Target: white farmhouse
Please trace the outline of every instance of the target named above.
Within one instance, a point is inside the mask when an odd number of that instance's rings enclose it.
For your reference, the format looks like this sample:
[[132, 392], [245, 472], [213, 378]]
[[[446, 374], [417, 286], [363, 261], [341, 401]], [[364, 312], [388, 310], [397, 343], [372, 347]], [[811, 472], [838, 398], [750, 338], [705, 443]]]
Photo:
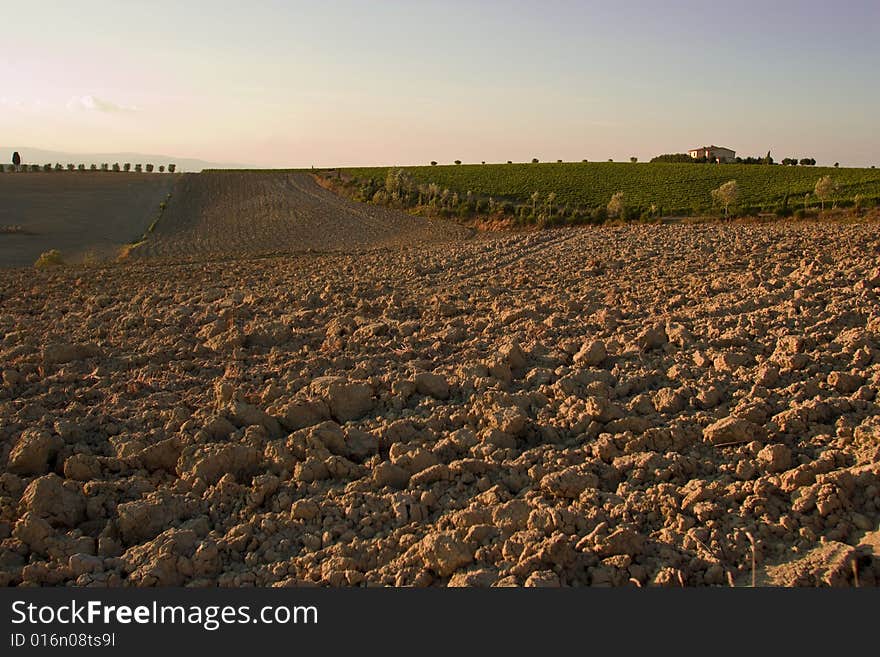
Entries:
[[711, 145], [689, 150], [688, 153], [693, 159], [698, 159], [705, 158], [710, 161], [723, 163], [735, 161], [735, 151], [727, 148]]

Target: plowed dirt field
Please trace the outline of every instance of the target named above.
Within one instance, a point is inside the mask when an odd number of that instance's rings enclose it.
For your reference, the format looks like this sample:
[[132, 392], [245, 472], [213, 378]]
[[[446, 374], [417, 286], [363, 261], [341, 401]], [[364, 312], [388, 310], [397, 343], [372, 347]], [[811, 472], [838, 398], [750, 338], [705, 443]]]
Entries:
[[408, 245], [467, 237], [471, 231], [448, 222], [424, 220], [393, 210], [351, 202], [321, 187], [308, 174], [215, 172], [186, 176], [178, 193], [147, 242], [132, 252], [138, 258], [196, 258], [286, 253], [310, 250], [331, 251], [350, 251], [381, 246]]
[[124, 586], [180, 585], [689, 586], [762, 584], [868, 586], [880, 582], [877, 530], [880, 516], [880, 238], [875, 224], [833, 222], [602, 227], [474, 237], [459, 227], [363, 207], [338, 199], [299, 174], [187, 176], [152, 237], [127, 261], [112, 266], [0, 271], [0, 584]]

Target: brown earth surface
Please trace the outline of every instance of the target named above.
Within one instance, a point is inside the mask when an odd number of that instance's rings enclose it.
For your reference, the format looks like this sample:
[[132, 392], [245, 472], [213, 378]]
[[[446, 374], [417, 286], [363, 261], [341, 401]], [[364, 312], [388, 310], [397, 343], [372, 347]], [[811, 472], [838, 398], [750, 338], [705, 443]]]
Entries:
[[60, 250], [66, 262], [79, 262], [86, 258], [97, 260], [114, 259], [121, 245], [135, 240], [144, 233], [159, 213], [159, 204], [166, 199], [180, 179], [180, 174], [145, 174], [117, 172], [54, 172], [0, 173], [0, 267], [26, 267], [32, 265], [41, 253], [54, 249]]
[[[382, 225], [351, 234], [333, 226], [334, 214], [317, 199], [314, 210], [301, 210], [309, 232], [323, 227], [353, 251], [159, 264], [149, 259], [109, 267], [3, 272], [0, 278], [0, 472], [0, 583], [14, 585], [180, 585], [689, 586], [762, 584], [875, 586], [880, 578], [875, 536], [880, 518], [880, 268], [880, 238], [874, 225], [839, 223], [604, 227], [357, 250], [395, 238]], [[173, 257], [224, 252], [230, 243], [262, 251], [272, 236], [262, 221], [292, 211], [286, 198], [320, 193], [300, 178], [248, 182], [280, 189], [271, 202], [229, 196], [214, 228], [210, 196], [198, 201], [205, 224], [164, 226], [146, 253]], [[226, 224], [230, 207], [249, 224]]]
[[175, 259], [265, 255], [312, 250], [349, 252], [379, 246], [400, 245], [467, 237], [472, 231], [452, 223], [419, 219], [399, 211], [349, 201], [318, 185], [311, 175], [303, 173], [271, 172], [212, 172], [187, 176], [149, 239], [130, 253], [133, 257]]

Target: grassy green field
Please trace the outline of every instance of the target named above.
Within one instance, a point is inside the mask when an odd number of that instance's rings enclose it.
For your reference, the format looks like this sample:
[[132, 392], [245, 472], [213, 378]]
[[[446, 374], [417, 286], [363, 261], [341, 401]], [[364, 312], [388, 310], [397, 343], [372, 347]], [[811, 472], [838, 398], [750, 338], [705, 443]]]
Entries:
[[[413, 180], [420, 184], [432, 183], [461, 194], [470, 191], [477, 195], [523, 203], [536, 191], [544, 196], [553, 191], [559, 203], [574, 206], [593, 207], [606, 205], [615, 192], [623, 191], [628, 205], [649, 207], [653, 204], [662, 208], [665, 215], [678, 213], [689, 214], [712, 208], [710, 192], [728, 180], [736, 180], [739, 187], [738, 206], [769, 210], [779, 205], [787, 193], [791, 207], [803, 207], [805, 193], [811, 194], [810, 204], [819, 204], [813, 193], [817, 179], [829, 174], [838, 186], [837, 201], [851, 201], [857, 195], [875, 202], [880, 199], [880, 169], [803, 167], [731, 164], [720, 165], [696, 164], [591, 162], [583, 163], [494, 164], [404, 167]], [[343, 169], [345, 173], [360, 179], [384, 180], [389, 167]]]

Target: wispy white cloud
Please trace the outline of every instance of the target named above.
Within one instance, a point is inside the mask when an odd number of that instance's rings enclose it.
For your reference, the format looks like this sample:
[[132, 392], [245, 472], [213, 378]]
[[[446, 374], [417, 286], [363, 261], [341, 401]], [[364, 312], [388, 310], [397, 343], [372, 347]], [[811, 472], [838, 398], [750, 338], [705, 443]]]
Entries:
[[120, 104], [91, 95], [85, 95], [81, 96], [73, 96], [67, 103], [67, 108], [72, 111], [85, 111], [107, 113], [121, 113], [134, 112], [139, 111], [137, 107], [128, 105]]

